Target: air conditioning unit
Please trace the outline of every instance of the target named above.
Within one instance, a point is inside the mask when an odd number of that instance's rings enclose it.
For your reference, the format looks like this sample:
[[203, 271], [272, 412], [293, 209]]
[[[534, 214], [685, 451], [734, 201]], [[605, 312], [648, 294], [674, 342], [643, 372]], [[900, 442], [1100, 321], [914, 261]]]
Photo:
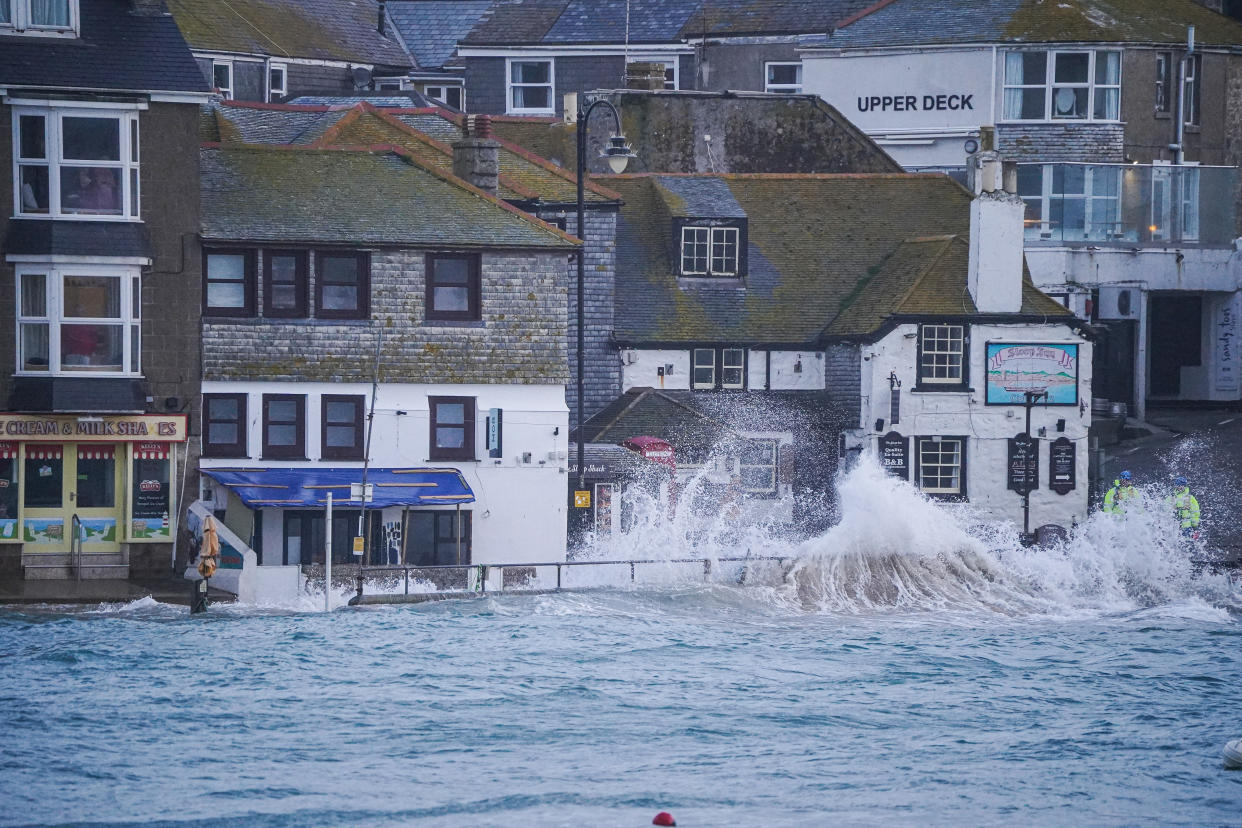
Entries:
[[1099, 306], [1097, 310], [1098, 318], [1104, 320], [1117, 320], [1138, 319], [1141, 299], [1140, 288], [1134, 287], [1101, 286], [1099, 290]]

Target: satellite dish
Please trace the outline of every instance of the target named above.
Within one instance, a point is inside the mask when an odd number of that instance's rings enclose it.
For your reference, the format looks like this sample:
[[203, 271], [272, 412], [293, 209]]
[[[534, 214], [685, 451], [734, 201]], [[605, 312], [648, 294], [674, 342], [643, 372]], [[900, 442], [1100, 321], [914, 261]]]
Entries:
[[360, 89], [366, 88], [370, 85], [372, 78], [372, 71], [368, 68], [359, 66], [352, 69], [352, 75], [355, 88]]

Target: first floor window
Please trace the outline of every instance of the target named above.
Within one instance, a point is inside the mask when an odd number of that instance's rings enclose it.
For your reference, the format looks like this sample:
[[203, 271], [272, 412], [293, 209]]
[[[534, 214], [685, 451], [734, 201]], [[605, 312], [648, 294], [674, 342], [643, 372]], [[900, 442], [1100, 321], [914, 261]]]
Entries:
[[746, 358], [746, 350], [741, 348], [695, 348], [692, 353], [692, 387], [696, 390], [741, 390], [745, 388]]
[[21, 32], [29, 29], [68, 33], [77, 26], [78, 0], [0, 0], [0, 31], [7, 30]]
[[277, 100], [287, 94], [287, 67], [282, 64], [272, 64], [269, 69], [269, 100]]
[[681, 275], [688, 276], [734, 277], [738, 275], [739, 245], [739, 227], [684, 226], [682, 230], [681, 247]]
[[213, 71], [212, 78], [214, 88], [226, 99], [233, 99], [233, 66], [231, 62], [219, 61], [213, 63]]
[[210, 457], [247, 457], [247, 394], [203, 394], [203, 455]]
[[802, 63], [786, 63], [770, 62], [765, 65], [765, 91], [771, 93], [798, 94], [802, 93]]
[[357, 252], [325, 252], [318, 255], [317, 262], [317, 316], [321, 318], [366, 318], [369, 314], [370, 261], [368, 254]]
[[1120, 116], [1121, 52], [1106, 50], [1083, 50], [1079, 51], [1011, 51], [1004, 55], [1004, 84], [1003, 117], [1008, 120], [1118, 120]]
[[18, 372], [23, 373], [80, 373], [137, 374], [140, 370], [141, 331], [141, 287], [136, 268], [108, 268], [87, 266], [59, 268], [19, 266], [17, 272]]
[[138, 116], [136, 112], [113, 112], [108, 110], [38, 109], [19, 107], [14, 109], [15, 214], [56, 217], [139, 219]]
[[1183, 117], [1185, 124], [1195, 126], [1200, 124], [1201, 88], [1200, 78], [1202, 66], [1201, 55], [1190, 55], [1185, 60], [1185, 73], [1184, 77], [1185, 91], [1185, 96]]
[[425, 86], [424, 91], [425, 97], [458, 110], [464, 110], [464, 91], [462, 87], [456, 86]]
[[476, 401], [474, 397], [429, 397], [430, 417], [430, 439], [429, 460], [448, 460], [475, 459], [475, 411]]
[[1172, 101], [1173, 77], [1172, 73], [1173, 61], [1171, 52], [1157, 52], [1156, 60], [1155, 111], [1162, 113], [1170, 113], [1172, 108]]
[[921, 437], [916, 439], [918, 444], [918, 483], [921, 490], [931, 495], [943, 497], [962, 497], [966, 496], [965, 477], [965, 437]]
[[773, 439], [752, 439], [747, 441], [739, 456], [739, 473], [743, 491], [753, 494], [774, 494], [777, 490], [777, 468], [778, 442]]
[[443, 320], [476, 321], [481, 319], [480, 295], [481, 291], [480, 260], [476, 254], [428, 254], [426, 260], [426, 318], [430, 320]]
[[322, 433], [321, 456], [326, 459], [364, 459], [364, 436], [365, 398], [360, 395], [323, 395], [321, 399], [321, 424]]
[[553, 80], [553, 62], [549, 60], [510, 60], [509, 65], [509, 113], [550, 114], [554, 113]]
[[951, 385], [960, 386], [966, 383], [965, 364], [965, 327], [961, 325], [927, 325], [919, 326], [919, 368], [918, 381], [920, 385]]
[[264, 315], [268, 317], [289, 318], [303, 318], [307, 317], [307, 257], [304, 251], [265, 250], [263, 254], [264, 284]]
[[204, 316], [253, 316], [255, 312], [255, 268], [253, 251], [241, 250], [204, 249], [204, 277], [205, 281]]
[[1105, 165], [1056, 164], [1052, 165], [1023, 165], [1018, 168], [1018, 193], [1026, 204], [1024, 225], [1027, 240], [1096, 241], [1110, 241], [1124, 237], [1120, 207], [1121, 201], [1122, 167]]
[[265, 394], [263, 398], [263, 458], [268, 459], [305, 459], [305, 395]]

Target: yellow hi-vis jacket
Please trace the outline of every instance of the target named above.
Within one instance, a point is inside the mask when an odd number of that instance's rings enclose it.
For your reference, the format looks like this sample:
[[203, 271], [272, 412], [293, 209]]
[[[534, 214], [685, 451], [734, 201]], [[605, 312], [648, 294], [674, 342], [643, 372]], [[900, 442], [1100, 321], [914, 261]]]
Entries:
[[1196, 498], [1189, 492], [1188, 487], [1182, 487], [1176, 490], [1174, 494], [1169, 500], [1182, 529], [1197, 529], [1200, 522], [1200, 508]]
[[1135, 499], [1138, 495], [1137, 489], [1130, 483], [1123, 484], [1121, 480], [1117, 479], [1105, 495], [1103, 511], [1107, 513], [1118, 514], [1124, 514], [1126, 501]]

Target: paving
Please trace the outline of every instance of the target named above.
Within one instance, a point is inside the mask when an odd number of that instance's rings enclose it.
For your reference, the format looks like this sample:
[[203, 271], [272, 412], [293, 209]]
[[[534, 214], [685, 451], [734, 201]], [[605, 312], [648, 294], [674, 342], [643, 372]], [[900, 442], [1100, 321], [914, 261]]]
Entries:
[[[0, 604], [74, 604], [129, 603], [149, 596], [162, 603], [190, 605], [191, 582], [173, 574], [165, 577], [120, 579], [62, 580], [25, 580], [20, 577], [0, 577]], [[233, 593], [209, 588], [209, 600], [214, 603], [232, 602], [236, 599]]]

